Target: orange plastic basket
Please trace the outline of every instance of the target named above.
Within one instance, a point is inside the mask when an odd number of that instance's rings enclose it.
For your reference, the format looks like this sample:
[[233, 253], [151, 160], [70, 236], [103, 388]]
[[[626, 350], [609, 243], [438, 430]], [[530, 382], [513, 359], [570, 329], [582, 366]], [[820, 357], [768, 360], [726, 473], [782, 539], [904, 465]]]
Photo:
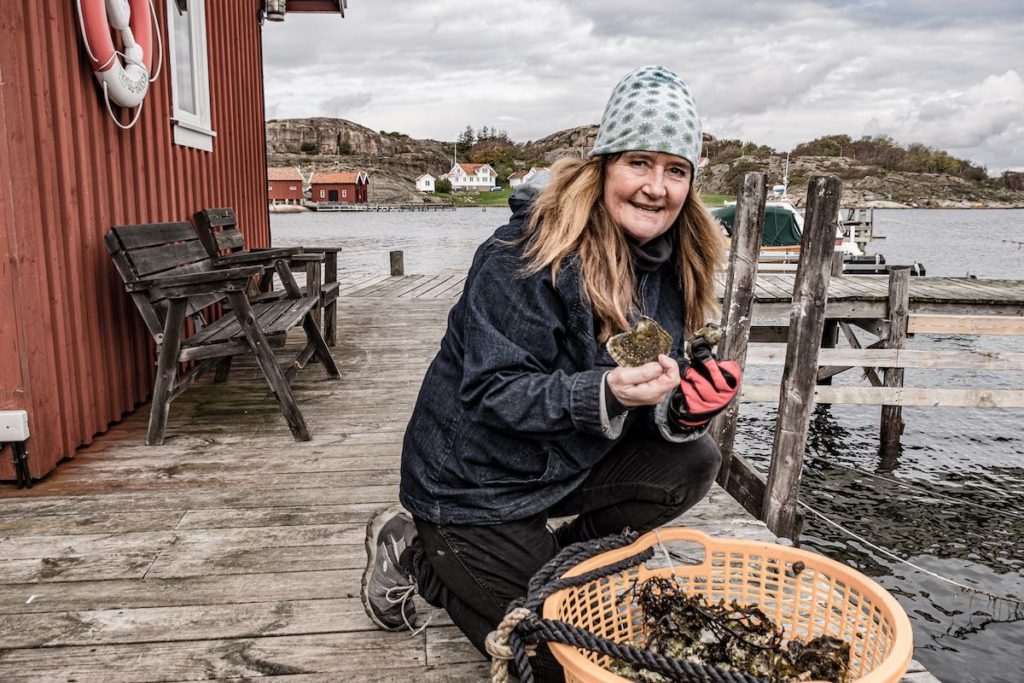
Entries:
[[[910, 622], [900, 605], [884, 588], [859, 572], [823, 556], [790, 547], [754, 541], [715, 538], [688, 528], [664, 528], [642, 535], [633, 544], [586, 559], [564, 575], [569, 578], [632, 556], [650, 547], [677, 542], [687, 543], [687, 556], [694, 555], [697, 563], [672, 562], [671, 566], [654, 567], [660, 555], [648, 562], [598, 580], [551, 594], [543, 605], [543, 618], [563, 620], [614, 642], [637, 644], [643, 626], [640, 608], [623, 597], [636, 582], [655, 576], [673, 577], [687, 594], [698, 594], [715, 603], [722, 599], [758, 607], [784, 629], [786, 638], [809, 639], [819, 635], [833, 635], [851, 644], [851, 679], [860, 683], [897, 682], [905, 673], [912, 657], [912, 634]], [[627, 680], [606, 670], [611, 658], [567, 645], [551, 643], [551, 651], [564, 668], [567, 682], [621, 682]], [[792, 570], [797, 562], [804, 564], [801, 572]]]

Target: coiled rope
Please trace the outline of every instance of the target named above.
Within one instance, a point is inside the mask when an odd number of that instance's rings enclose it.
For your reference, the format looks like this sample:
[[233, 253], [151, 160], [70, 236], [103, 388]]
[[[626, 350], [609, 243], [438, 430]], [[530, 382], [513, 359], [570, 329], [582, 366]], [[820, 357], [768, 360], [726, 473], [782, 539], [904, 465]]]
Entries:
[[632, 556], [572, 578], [559, 578], [569, 569], [583, 561], [604, 552], [629, 545], [637, 539], [638, 533], [628, 532], [623, 534], [570, 545], [544, 565], [532, 578], [525, 598], [513, 601], [499, 627], [487, 637], [486, 648], [492, 659], [491, 674], [493, 683], [506, 683], [509, 679], [509, 661], [514, 661], [521, 683], [534, 683], [534, 678], [528, 651], [541, 642], [560, 643], [582, 648], [658, 672], [682, 683], [764, 683], [759, 679], [741, 672], [727, 671], [665, 656], [629, 645], [615, 642], [563, 621], [542, 619], [539, 610], [547, 596], [564, 589], [580, 586], [640, 564], [654, 557], [654, 548], [650, 547]]

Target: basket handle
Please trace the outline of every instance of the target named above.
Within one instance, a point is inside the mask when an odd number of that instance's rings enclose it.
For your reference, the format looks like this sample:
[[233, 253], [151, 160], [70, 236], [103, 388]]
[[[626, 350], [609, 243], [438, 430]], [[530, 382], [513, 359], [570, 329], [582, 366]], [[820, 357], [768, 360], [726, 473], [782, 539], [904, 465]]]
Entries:
[[692, 542], [703, 547], [705, 555], [704, 561], [700, 564], [691, 566], [698, 567], [708, 566], [709, 548], [714, 544], [714, 539], [707, 534], [694, 528], [684, 527], [664, 527], [645, 533], [630, 545], [611, 551], [607, 551], [580, 563], [564, 573], [563, 578], [571, 578], [637, 554], [647, 549], [668, 541], [681, 541]]

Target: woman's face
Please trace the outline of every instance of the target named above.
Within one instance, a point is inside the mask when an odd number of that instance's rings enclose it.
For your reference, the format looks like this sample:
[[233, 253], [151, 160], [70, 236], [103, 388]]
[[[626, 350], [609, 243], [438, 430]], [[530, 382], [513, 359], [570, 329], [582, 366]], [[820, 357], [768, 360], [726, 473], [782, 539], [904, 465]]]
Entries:
[[676, 222], [688, 194], [691, 183], [691, 167], [688, 161], [678, 156], [654, 152], [626, 152], [606, 165], [603, 198], [604, 207], [614, 222], [638, 243], [642, 244], [663, 234]]

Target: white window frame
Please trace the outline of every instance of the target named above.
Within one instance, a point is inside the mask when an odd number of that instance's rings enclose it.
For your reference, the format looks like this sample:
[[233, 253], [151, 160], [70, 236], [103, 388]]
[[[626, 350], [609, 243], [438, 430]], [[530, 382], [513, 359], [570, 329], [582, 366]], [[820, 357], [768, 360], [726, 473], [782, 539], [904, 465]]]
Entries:
[[167, 51], [172, 88], [172, 116], [174, 140], [175, 144], [198, 149], [209, 152], [213, 152], [213, 140], [217, 134], [212, 128], [210, 105], [209, 62], [206, 25], [205, 0], [188, 0], [188, 11], [192, 41], [192, 62], [194, 81], [193, 100], [196, 104], [197, 114], [178, 108], [178, 86], [174, 61], [175, 49], [172, 13], [178, 12], [175, 0], [167, 0]]
[[320, 192], [320, 198], [322, 199], [326, 197], [326, 194], [324, 189], [321, 189]]

